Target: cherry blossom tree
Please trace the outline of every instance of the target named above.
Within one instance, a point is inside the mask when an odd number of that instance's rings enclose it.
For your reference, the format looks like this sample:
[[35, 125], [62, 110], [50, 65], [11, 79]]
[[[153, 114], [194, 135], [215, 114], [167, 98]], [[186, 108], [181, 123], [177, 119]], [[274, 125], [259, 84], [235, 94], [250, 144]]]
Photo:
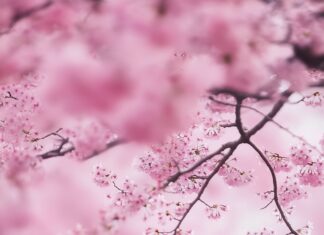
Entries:
[[0, 0], [0, 194], [0, 235], [33, 235], [56, 234], [69, 235], [138, 234], [153, 235], [226, 234], [265, 235], [270, 234], [319, 235], [323, 229], [321, 199], [324, 195], [324, 131], [323, 119], [324, 55], [324, 3], [318, 0], [200, 0], [24, 0]]

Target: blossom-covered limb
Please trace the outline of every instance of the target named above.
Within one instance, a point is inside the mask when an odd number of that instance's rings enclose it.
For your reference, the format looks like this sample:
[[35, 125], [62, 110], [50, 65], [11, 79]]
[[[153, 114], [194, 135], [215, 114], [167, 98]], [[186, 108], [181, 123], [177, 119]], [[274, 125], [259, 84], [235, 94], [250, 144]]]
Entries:
[[[320, 150], [314, 145], [309, 142], [304, 138], [301, 136], [296, 134], [287, 127], [283, 125], [263, 112], [256, 108], [248, 105], [242, 104], [241, 103], [241, 108], [248, 109], [253, 111], [262, 116], [270, 121], [276, 126], [287, 133], [294, 138], [306, 144], [311, 148], [317, 152], [321, 154], [322, 154]], [[233, 106], [231, 107], [236, 107], [236, 104], [228, 102], [218, 100], [212, 96], [208, 98], [213, 102], [218, 103], [224, 105]], [[292, 103], [287, 101], [286, 103], [290, 104]]]
[[193, 201], [189, 203], [188, 207], [178, 222], [175, 228], [169, 232], [167, 233], [171, 233], [175, 235], [177, 234], [177, 231], [180, 227], [186, 217], [197, 202], [200, 201], [202, 196], [213, 177], [218, 173], [221, 168], [227, 161], [230, 158], [237, 147], [239, 145], [234, 145], [234, 146], [230, 148], [229, 152], [224, 155], [224, 156], [219, 162], [217, 166], [212, 172], [206, 179], [199, 191], [197, 195]]
[[275, 173], [270, 163], [266, 157], [253, 142], [249, 141], [248, 143], [258, 154], [266, 165], [270, 172], [272, 178], [273, 190], [273, 199], [279, 212], [282, 219], [290, 231], [291, 234], [298, 235], [298, 234], [292, 226], [288, 220], [279, 202], [278, 191], [278, 187], [277, 178]]

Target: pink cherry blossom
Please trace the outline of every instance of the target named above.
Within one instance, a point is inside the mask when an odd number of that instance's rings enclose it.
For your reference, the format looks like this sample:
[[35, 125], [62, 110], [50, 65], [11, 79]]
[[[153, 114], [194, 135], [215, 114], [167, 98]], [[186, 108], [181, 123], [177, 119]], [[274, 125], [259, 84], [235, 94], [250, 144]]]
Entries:
[[298, 147], [296, 146], [291, 147], [291, 154], [290, 156], [293, 163], [297, 165], [301, 165], [304, 166], [311, 162], [312, 156], [312, 150], [307, 147], [306, 145], [303, 145]]
[[227, 207], [224, 205], [219, 205], [215, 204], [210, 207], [206, 207], [206, 210], [205, 208], [207, 215], [207, 217], [210, 219], [215, 219], [215, 220], [220, 218], [221, 217], [221, 213], [225, 212], [226, 210], [227, 212]]
[[116, 175], [115, 175], [110, 172], [105, 168], [101, 165], [95, 165], [93, 171], [94, 182], [98, 185], [103, 187], [108, 186], [116, 179]]
[[312, 95], [306, 96], [303, 100], [305, 104], [305, 105], [313, 107], [318, 107], [322, 106], [323, 100], [322, 102], [323, 98], [323, 96], [318, 92], [313, 93]]
[[[17, 235], [104, 235], [139, 235], [245, 234], [252, 235], [287, 234], [298, 235], [322, 234], [322, 205], [319, 200], [323, 195], [323, 161], [324, 143], [323, 132], [324, 42], [323, 37], [324, 3], [316, 0], [265, 1], [253, 0], [186, 0], [124, 0], [112, 1], [90, 0], [0, 0], [0, 234]], [[308, 223], [308, 219], [314, 223], [314, 228]], [[260, 211], [260, 203], [265, 203]]]
[[269, 160], [275, 172], [285, 171], [288, 172], [292, 169], [289, 159], [286, 157], [280, 156], [279, 154], [270, 152], [269, 151], [265, 151], [265, 153]]
[[321, 162], [312, 162], [310, 163], [309, 163], [305, 166], [303, 166], [298, 174], [298, 177], [300, 181], [300, 183], [304, 185], [319, 186], [323, 184], [323, 163]]
[[233, 186], [241, 186], [247, 184], [252, 181], [253, 177], [253, 176], [252, 172], [246, 171], [242, 171], [236, 168], [229, 165], [224, 165], [226, 166], [223, 166], [220, 172], [220, 173], [223, 177], [225, 182], [230, 185]]
[[295, 181], [287, 177], [283, 184], [280, 186], [279, 191], [279, 199], [282, 205], [286, 207], [287, 206], [293, 201], [302, 199], [303, 198], [307, 197], [307, 192]]

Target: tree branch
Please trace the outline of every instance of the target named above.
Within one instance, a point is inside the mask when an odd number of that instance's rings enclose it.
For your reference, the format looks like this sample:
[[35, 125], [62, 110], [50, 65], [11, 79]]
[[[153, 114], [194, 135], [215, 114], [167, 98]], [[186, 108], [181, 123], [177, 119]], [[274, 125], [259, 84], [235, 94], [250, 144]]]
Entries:
[[63, 149], [65, 145], [69, 143], [69, 139], [67, 138], [63, 138], [61, 141], [60, 145], [55, 149], [51, 150], [40, 155], [37, 156], [44, 160], [47, 159], [55, 157], [63, 156], [75, 150], [74, 146], [70, 146], [70, 147], [64, 150]]
[[[174, 182], [179, 179], [179, 177], [196, 169], [200, 166], [207, 161], [211, 159], [215, 156], [220, 154], [225, 150], [229, 148], [235, 148], [239, 146], [241, 144], [247, 141], [250, 137], [256, 133], [265, 126], [266, 123], [272, 120], [281, 109], [284, 105], [291, 93], [292, 92], [288, 91], [284, 93], [283, 94], [283, 98], [278, 101], [273, 107], [269, 113], [258, 123], [249, 131], [242, 137], [235, 141], [231, 142], [229, 142], [223, 145], [215, 152], [198, 161], [189, 168], [185, 170], [181, 171], [179, 171], [175, 174], [168, 178], [166, 182], [162, 187], [163, 188], [167, 187], [171, 182]], [[236, 122], [241, 122], [240, 117], [239, 115], [238, 119], [236, 116]], [[238, 109], [237, 111], [239, 111], [240, 106]], [[243, 98], [238, 98], [241, 99]]]
[[247, 138], [249, 138], [255, 134], [266, 125], [267, 122], [272, 120], [285, 104], [288, 98], [292, 93], [291, 91], [286, 91], [285, 93], [284, 91], [282, 98], [275, 104], [270, 112], [254, 127], [247, 132]]
[[216, 155], [221, 154], [225, 150], [229, 148], [229, 153], [224, 154], [223, 158], [219, 161], [217, 167], [213, 170], [211, 174], [206, 177], [206, 180], [203, 184], [195, 199], [189, 204], [189, 206], [179, 221], [174, 229], [167, 233], [172, 233], [175, 235], [186, 217], [196, 203], [201, 200], [201, 197], [209, 184], [212, 178], [217, 174], [220, 169], [232, 155], [236, 148], [242, 143], [246, 143], [252, 146], [260, 155], [263, 160], [264, 160], [270, 171], [272, 176], [274, 189], [274, 200], [279, 211], [284, 221], [291, 232], [293, 234], [297, 235], [296, 231], [294, 230], [285, 216], [278, 199], [278, 195], [277, 182], [275, 174], [270, 164], [266, 158], [258, 148], [250, 141], [250, 137], [256, 133], [265, 126], [267, 122], [271, 121], [281, 109], [284, 105], [288, 98], [292, 93], [288, 91], [283, 93], [283, 98], [278, 101], [267, 115], [253, 127], [250, 131], [246, 133], [243, 128], [240, 112], [243, 99], [240, 95], [235, 97], [237, 101], [235, 112], [236, 116], [236, 125], [239, 130], [241, 136], [238, 140], [233, 142], [229, 142], [225, 144], [215, 152], [202, 159], [186, 170], [184, 171], [179, 171], [168, 179], [164, 185], [164, 189], [171, 182], [175, 182], [179, 177], [194, 170], [208, 160], [212, 158]]
[[[75, 148], [73, 145], [64, 150], [64, 146], [69, 143], [69, 142], [68, 138], [64, 138], [61, 143], [56, 149], [52, 150], [49, 151], [40, 155], [37, 156], [41, 158], [42, 159], [47, 159], [56, 157], [60, 157], [65, 155], [75, 150]], [[106, 144], [105, 148], [96, 151], [92, 154], [84, 158], [83, 160], [87, 160], [96, 156], [116, 146], [126, 143], [128, 141], [121, 139], [115, 139]]]
[[7, 91], [7, 93], [8, 95], [4, 96], [4, 98], [15, 99], [13, 100], [18, 100], [18, 98], [14, 97], [10, 91]]
[[91, 158], [95, 157], [100, 154], [101, 154], [110, 149], [114, 147], [122, 144], [127, 143], [127, 141], [123, 139], [116, 139], [114, 140], [113, 140], [106, 144], [105, 148], [104, 148], [100, 150], [95, 151], [94, 153], [84, 159], [85, 160], [87, 160]]
[[271, 96], [267, 95], [257, 94], [244, 92], [229, 88], [213, 88], [209, 90], [209, 92], [210, 94], [215, 95], [223, 94], [232, 96], [236, 98], [242, 99], [251, 98], [258, 100], [266, 100], [271, 99]]
[[[274, 124], [279, 128], [287, 133], [293, 137], [301, 141], [317, 152], [322, 155], [323, 154], [318, 148], [307, 141], [302, 137], [294, 133], [286, 127], [281, 124], [266, 114], [251, 106], [243, 105], [242, 103], [241, 108], [249, 109], [259, 114], [265, 118], [266, 118]], [[224, 105], [236, 107], [236, 104], [222, 101], [217, 100], [212, 97], [210, 97], [208, 98], [214, 102]]]
[[235, 148], [240, 144], [240, 140], [236, 140], [238, 141], [230, 142], [229, 142], [223, 145], [216, 151], [210, 154], [198, 161], [190, 167], [185, 170], [181, 171], [179, 171], [175, 174], [168, 178], [166, 182], [162, 187], [163, 188], [167, 187], [171, 182], [175, 182], [183, 175], [193, 171], [207, 161], [211, 159], [215, 156], [220, 154], [225, 150], [229, 148]]
[[245, 140], [246, 138], [246, 134], [243, 127], [241, 117], [241, 113], [242, 103], [243, 99], [239, 98], [236, 98], [237, 103], [235, 109], [235, 113], [236, 119], [235, 124], [236, 122], [236, 126], [240, 134], [242, 139]]
[[195, 199], [191, 202], [186, 210], [174, 229], [165, 233], [172, 233], [175, 235], [177, 234], [177, 231], [180, 227], [186, 217], [191, 210], [198, 201], [201, 201], [201, 197], [205, 191], [211, 180], [218, 172], [220, 169], [232, 155], [238, 145], [235, 145], [231, 147], [229, 152], [226, 154], [224, 156], [219, 162], [217, 166], [212, 172], [206, 179], [206, 180], [203, 184]]
[[270, 163], [264, 154], [258, 148], [255, 144], [250, 141], [248, 143], [258, 154], [266, 165], [270, 172], [272, 179], [273, 189], [273, 193], [274, 195], [273, 199], [280, 214], [284, 222], [290, 231], [291, 234], [298, 235], [298, 233], [294, 230], [292, 226], [286, 217], [282, 208], [279, 202], [278, 195], [278, 190], [277, 179], [274, 171]]

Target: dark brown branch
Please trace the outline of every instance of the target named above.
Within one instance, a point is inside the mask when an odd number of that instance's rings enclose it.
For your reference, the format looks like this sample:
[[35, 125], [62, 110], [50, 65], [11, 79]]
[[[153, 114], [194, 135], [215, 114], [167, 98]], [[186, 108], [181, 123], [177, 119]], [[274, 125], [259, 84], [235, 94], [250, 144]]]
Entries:
[[[69, 142], [70, 141], [66, 138], [64, 139], [63, 139], [59, 146], [55, 149], [53, 150], [51, 150], [38, 156], [39, 157], [44, 160], [47, 159], [56, 157], [60, 157], [64, 156], [69, 153], [73, 152], [75, 149], [75, 147], [73, 145], [68, 147], [69, 148], [64, 149], [64, 145], [65, 147]], [[112, 148], [121, 144], [126, 143], [126, 141], [121, 139], [115, 139], [106, 144], [105, 148], [102, 149], [94, 152], [94, 153], [89, 156], [85, 157], [84, 160], [87, 160], [96, 156]]]
[[168, 178], [166, 182], [163, 186], [163, 188], [168, 187], [169, 183], [174, 182], [179, 179], [182, 175], [189, 173], [196, 169], [200, 166], [207, 161], [211, 159], [215, 156], [220, 154], [225, 150], [229, 148], [235, 148], [239, 145], [247, 141], [250, 137], [256, 133], [265, 126], [266, 123], [272, 120], [281, 109], [284, 105], [288, 97], [290, 96], [291, 92], [287, 91], [288, 92], [283, 93], [283, 98], [278, 101], [273, 107], [271, 111], [258, 123], [248, 132], [247, 132], [243, 138], [241, 135], [241, 138], [233, 142], [229, 142], [221, 146], [216, 152], [212, 153], [204, 158], [203, 158], [187, 169], [182, 171], [179, 171], [175, 174]]
[[122, 139], [117, 139], [113, 140], [106, 144], [106, 145], [103, 149], [95, 151], [94, 153], [84, 159], [85, 160], [87, 160], [91, 158], [95, 157], [100, 154], [101, 154], [110, 149], [114, 147], [122, 144], [127, 143], [127, 141]]
[[223, 105], [236, 107], [236, 104], [223, 101], [215, 99], [213, 96], [209, 96], [208, 99], [216, 103]]
[[199, 179], [203, 180], [207, 179], [207, 176], [191, 175], [193, 176], [188, 177], [188, 179], [193, 180]]
[[279, 202], [278, 193], [278, 188], [277, 179], [274, 171], [270, 163], [266, 157], [262, 152], [262, 151], [258, 149], [258, 148], [255, 144], [250, 141], [248, 143], [258, 154], [266, 165], [270, 172], [272, 178], [273, 190], [273, 195], [274, 193], [273, 199], [279, 212], [282, 219], [290, 231], [291, 234], [297, 235], [299, 234], [295, 231], [285, 215], [285, 214]]
[[270, 112], [256, 125], [249, 131], [247, 133], [247, 138], [249, 138], [255, 134], [267, 124], [267, 122], [272, 120], [285, 104], [288, 98], [292, 93], [293, 92], [287, 91], [285, 93], [284, 91], [282, 98], [275, 104]]
[[267, 165], [268, 166], [273, 178], [274, 190], [273, 190], [275, 195], [274, 200], [287, 226], [293, 234], [298, 235], [289, 223], [283, 212], [278, 200], [277, 187], [277, 183], [275, 175], [273, 170], [270, 164], [266, 158], [250, 140], [249, 138], [265, 126], [266, 123], [272, 120], [281, 109], [287, 100], [291, 93], [288, 91], [283, 93], [283, 97], [274, 105], [270, 112], [247, 133], [244, 132], [243, 126], [240, 114], [242, 102], [243, 98], [239, 96], [235, 96], [237, 101], [235, 115], [236, 113], [236, 124], [239, 129], [241, 136], [238, 140], [233, 142], [229, 142], [225, 144], [219, 149], [215, 152], [202, 159], [195, 164], [191, 167], [184, 171], [179, 171], [168, 179], [164, 186], [165, 187], [171, 182], [175, 182], [179, 177], [194, 170], [205, 162], [229, 148], [229, 152], [223, 155], [223, 157], [218, 163], [217, 167], [213, 170], [211, 174], [206, 177], [206, 179], [196, 197], [189, 205], [189, 206], [173, 230], [166, 233], [172, 233], [175, 235], [186, 217], [196, 203], [201, 200], [201, 196], [202, 196], [209, 183], [213, 177], [217, 174], [220, 169], [232, 155], [235, 150], [239, 145], [243, 143], [247, 143], [260, 152], [262, 158], [264, 158]]
[[240, 140], [236, 140], [238, 141], [230, 142], [229, 142], [223, 145], [216, 151], [210, 154], [198, 161], [190, 167], [185, 170], [179, 171], [175, 174], [169, 178], [168, 178], [166, 182], [163, 186], [163, 188], [167, 187], [171, 182], [175, 182], [183, 175], [193, 171], [207, 161], [213, 158], [214, 156], [219, 155], [225, 150], [229, 148], [235, 148], [240, 144]]
[[310, 84], [309, 87], [314, 88], [323, 88], [324, 86], [324, 79], [321, 79], [318, 81]]
[[[245, 105], [241, 105], [242, 108], [248, 109], [253, 111], [259, 114], [265, 118], [266, 118], [279, 128], [282, 130], [286, 132], [294, 138], [295, 138], [301, 141], [307, 145], [312, 149], [320, 154], [322, 154], [322, 152], [315, 146], [308, 142], [302, 137], [294, 133], [286, 127], [281, 124], [266, 114], [253, 107]], [[222, 101], [217, 100], [212, 97], [210, 97], [210, 101], [211, 100], [214, 102], [224, 105], [236, 107], [236, 104]], [[288, 102], [287, 102], [285, 103], [292, 104]], [[234, 127], [236, 125], [235, 123]], [[323, 84], [324, 86], [324, 83]]]
[[310, 47], [303, 47], [296, 44], [297, 45], [293, 45], [293, 46], [295, 57], [296, 58], [303, 63], [309, 68], [313, 69], [324, 70], [324, 55], [316, 55], [312, 50]]
[[4, 98], [8, 98], [16, 100], [18, 100], [18, 98], [17, 98], [12, 95], [10, 91], [7, 91], [7, 94], [9, 95], [4, 96]]
[[63, 138], [65, 139], [62, 139], [60, 144], [57, 148], [44, 153], [40, 155], [37, 156], [41, 158], [42, 159], [47, 159], [55, 157], [63, 156], [75, 150], [76, 149], [72, 146], [68, 147], [67, 149], [63, 149], [65, 145], [66, 146], [69, 142], [69, 139], [67, 138]]
[[230, 123], [228, 124], [222, 124], [219, 126], [223, 128], [236, 127], [236, 123]]
[[209, 93], [213, 95], [218, 95], [223, 94], [232, 96], [236, 98], [242, 99], [251, 98], [258, 100], [266, 100], [271, 99], [271, 96], [267, 95], [257, 94], [244, 92], [229, 88], [213, 88], [209, 90]]
[[241, 114], [242, 103], [243, 99], [239, 98], [236, 99], [237, 102], [235, 110], [236, 122], [235, 120], [236, 126], [240, 134], [242, 139], [245, 140], [246, 138], [246, 134], [243, 127], [242, 123]]
[[217, 166], [207, 178], [205, 182], [203, 184], [196, 197], [189, 205], [187, 209], [179, 220], [175, 228], [171, 231], [165, 233], [172, 233], [175, 235], [177, 234], [177, 231], [180, 227], [184, 220], [195, 204], [199, 201], [201, 201], [201, 197], [205, 191], [211, 180], [219, 171], [220, 169], [232, 155], [238, 145], [234, 145], [234, 146], [230, 148], [230, 150], [219, 162]]

